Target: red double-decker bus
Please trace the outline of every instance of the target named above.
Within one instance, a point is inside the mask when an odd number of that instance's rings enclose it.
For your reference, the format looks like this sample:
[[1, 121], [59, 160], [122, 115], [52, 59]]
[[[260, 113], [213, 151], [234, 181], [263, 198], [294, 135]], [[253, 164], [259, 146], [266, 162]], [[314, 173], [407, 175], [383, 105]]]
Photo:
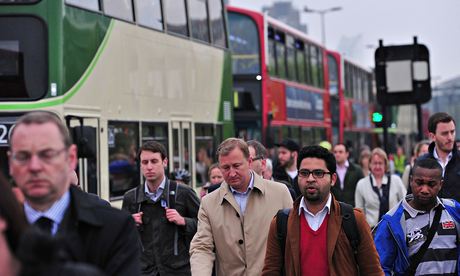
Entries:
[[[234, 7], [227, 7], [228, 15], [230, 48], [232, 52], [234, 89], [234, 119], [237, 136], [262, 141], [269, 146], [287, 136], [303, 145], [315, 144], [326, 139], [332, 143], [344, 142], [348, 139], [352, 141], [363, 133], [371, 132], [370, 114], [372, 110], [369, 97], [354, 97], [361, 95], [371, 95], [371, 73], [342, 59], [340, 54], [328, 50], [312, 40], [305, 34], [275, 19], [257, 12]], [[367, 138], [358, 138], [365, 143]], [[354, 92], [358, 87], [360, 92]]]

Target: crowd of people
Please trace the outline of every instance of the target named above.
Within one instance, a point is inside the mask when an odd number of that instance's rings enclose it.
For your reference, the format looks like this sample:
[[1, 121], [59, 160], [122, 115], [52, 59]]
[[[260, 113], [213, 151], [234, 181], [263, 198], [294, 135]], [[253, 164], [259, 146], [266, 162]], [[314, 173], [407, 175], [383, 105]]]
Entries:
[[411, 158], [406, 158], [400, 147], [391, 157], [381, 148], [362, 148], [357, 165], [351, 161], [350, 150], [346, 144], [300, 145], [288, 138], [277, 144], [277, 155], [272, 162], [268, 151], [259, 141], [228, 138], [219, 145], [216, 153], [217, 163], [207, 162], [207, 182], [198, 195], [187, 183], [190, 178], [189, 172], [177, 171], [167, 177], [168, 154], [163, 144], [155, 141], [144, 142], [137, 155], [144, 182], [125, 193], [121, 210], [112, 208], [109, 203], [79, 189], [76, 175], [77, 149], [72, 143], [65, 124], [52, 112], [38, 111], [26, 114], [19, 119], [10, 136], [9, 169], [17, 188], [13, 190], [7, 180], [0, 176], [0, 275], [128, 275], [334, 275], [459, 275], [460, 201], [460, 157], [455, 142], [455, 120], [448, 113], [435, 113], [428, 120], [429, 141], [418, 142]]

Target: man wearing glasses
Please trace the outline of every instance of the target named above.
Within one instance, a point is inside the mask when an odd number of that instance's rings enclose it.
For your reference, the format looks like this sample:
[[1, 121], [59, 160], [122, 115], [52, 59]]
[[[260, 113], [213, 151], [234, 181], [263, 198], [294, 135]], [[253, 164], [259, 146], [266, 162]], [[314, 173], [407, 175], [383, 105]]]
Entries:
[[190, 250], [192, 275], [211, 276], [214, 260], [217, 276], [223, 276], [260, 275], [262, 270], [269, 226], [273, 217], [279, 209], [292, 207], [292, 200], [286, 187], [282, 184], [266, 180], [249, 169], [252, 161], [249, 155], [248, 145], [243, 140], [235, 138], [228, 138], [219, 145], [217, 152], [219, 167], [223, 175], [224, 181], [219, 189], [203, 197], [198, 214], [198, 229], [191, 243]]
[[[337, 181], [335, 156], [325, 148], [316, 145], [304, 147], [299, 153], [297, 166], [298, 170], [298, 184], [302, 195], [294, 203], [294, 208], [290, 210], [287, 225], [285, 246], [280, 246], [278, 235], [276, 216], [272, 221], [269, 232], [263, 275], [358, 275], [358, 270], [360, 275], [383, 275], [379, 262], [379, 258], [377, 254], [369, 228], [362, 211], [355, 209], [354, 214], [359, 232], [360, 241], [355, 255], [342, 225], [341, 206], [330, 193], [331, 188]], [[284, 253], [280, 250], [284, 247]]]
[[[139, 275], [139, 243], [133, 219], [128, 214], [105, 205], [71, 184], [70, 172], [75, 169], [77, 162], [77, 150], [76, 145], [72, 144], [67, 128], [57, 116], [50, 112], [39, 111], [26, 114], [20, 118], [11, 132], [9, 158], [9, 170], [17, 185], [25, 196], [24, 208], [27, 220], [45, 235], [51, 235], [59, 240], [61, 256], [66, 256], [65, 262], [80, 262], [90, 264], [104, 271], [104, 275]], [[36, 248], [35, 252], [42, 252], [41, 248]]]

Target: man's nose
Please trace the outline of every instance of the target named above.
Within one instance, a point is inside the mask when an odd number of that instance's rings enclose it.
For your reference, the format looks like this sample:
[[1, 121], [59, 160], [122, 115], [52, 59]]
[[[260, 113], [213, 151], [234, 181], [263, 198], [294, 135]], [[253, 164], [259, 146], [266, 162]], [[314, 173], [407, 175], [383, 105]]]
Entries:
[[32, 154], [29, 161], [28, 166], [30, 170], [37, 170], [41, 169], [42, 165], [43, 165], [41, 160], [40, 159], [36, 154]]

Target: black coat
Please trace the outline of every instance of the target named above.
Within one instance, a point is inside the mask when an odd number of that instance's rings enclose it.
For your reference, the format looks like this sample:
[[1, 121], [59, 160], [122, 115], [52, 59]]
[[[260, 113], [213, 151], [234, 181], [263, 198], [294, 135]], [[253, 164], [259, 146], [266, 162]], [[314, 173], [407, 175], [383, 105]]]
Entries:
[[[454, 143], [454, 147], [452, 151], [452, 159], [448, 163], [445, 169], [444, 178], [444, 183], [438, 195], [441, 198], [449, 198], [457, 200], [455, 201], [460, 201], [460, 153]], [[432, 142], [429, 146], [429, 152], [418, 158], [430, 158], [435, 159], [433, 154], [435, 147], [435, 142]]]
[[141, 211], [143, 212], [143, 224], [138, 227], [143, 246], [143, 251], [141, 259], [141, 265], [142, 275], [155, 275], [157, 271], [162, 275], [190, 275], [190, 264], [189, 247], [192, 239], [197, 230], [197, 218], [200, 202], [193, 189], [188, 186], [181, 184], [177, 184], [175, 200], [175, 208], [181, 216], [185, 218], [186, 226], [178, 226], [170, 222], [166, 219], [164, 207], [161, 205], [161, 201], [169, 201], [169, 183], [174, 182], [167, 179], [163, 193], [158, 201], [154, 202], [145, 195], [145, 184], [139, 186], [128, 191], [123, 198], [123, 205], [122, 209], [126, 210], [132, 214]]
[[93, 197], [73, 186], [70, 186], [70, 205], [55, 237], [61, 239], [70, 260], [92, 264], [104, 271], [106, 275], [139, 275], [140, 271], [140, 250], [139, 241], [134, 222], [131, 216], [125, 212], [108, 206], [100, 200]]
[[301, 192], [299, 187], [298, 184], [298, 176], [296, 176], [293, 180], [286, 171], [285, 168], [278, 165], [274, 169], [272, 177], [273, 177], [274, 181], [283, 183], [288, 186], [289, 191], [293, 200], [294, 200], [300, 196], [301, 196]]
[[340, 181], [338, 178], [334, 186], [332, 186], [331, 191], [337, 200], [350, 204], [355, 207], [355, 192], [357, 183], [360, 179], [364, 177], [363, 173], [361, 169], [358, 165], [349, 162], [349, 166], [346, 172], [344, 182], [344, 189], [342, 190], [340, 186]]

